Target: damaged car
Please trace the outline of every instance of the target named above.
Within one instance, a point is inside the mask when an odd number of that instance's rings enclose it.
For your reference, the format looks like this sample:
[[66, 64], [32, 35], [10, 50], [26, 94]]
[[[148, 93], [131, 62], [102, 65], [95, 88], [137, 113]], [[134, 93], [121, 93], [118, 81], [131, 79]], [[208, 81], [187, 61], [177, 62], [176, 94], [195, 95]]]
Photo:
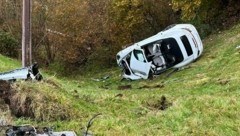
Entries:
[[157, 34], [153, 36], [136, 43], [124, 49], [117, 53], [116, 57], [118, 65], [123, 68], [123, 78], [132, 80], [143, 79], [147, 79], [151, 76], [160, 74], [168, 69], [173, 68], [177, 69], [186, 65], [192, 62], [198, 58], [202, 54], [203, 50], [203, 45], [200, 37], [196, 29], [193, 25], [189, 24], [178, 24], [169, 26], [162, 31]]

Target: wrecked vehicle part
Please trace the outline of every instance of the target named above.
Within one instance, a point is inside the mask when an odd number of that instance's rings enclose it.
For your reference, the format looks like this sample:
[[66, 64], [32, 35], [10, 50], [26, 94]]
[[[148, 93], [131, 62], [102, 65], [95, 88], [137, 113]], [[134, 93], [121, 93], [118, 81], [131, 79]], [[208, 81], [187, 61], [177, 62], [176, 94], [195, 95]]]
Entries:
[[34, 64], [28, 67], [17, 69], [13, 70], [8, 72], [0, 73], [0, 80], [13, 81], [20, 79], [21, 80], [25, 80], [30, 79], [39, 81], [43, 79], [43, 78], [38, 68], [39, 68], [37, 63], [34, 63]]
[[8, 129], [5, 132], [6, 136], [77, 136], [75, 132], [73, 131], [69, 131], [55, 132], [50, 128], [44, 127], [43, 130], [38, 129], [40, 128], [36, 128], [33, 126], [28, 125], [25, 125], [21, 126], [0, 126], [1, 127], [5, 127]]
[[202, 42], [198, 33], [196, 29], [193, 25], [187, 24], [180, 24], [176, 25], [172, 25], [166, 29], [151, 37], [139, 42], [134, 44], [119, 52], [116, 57], [118, 65], [123, 68], [123, 78], [134, 80], [141, 79], [146, 79], [154, 75], [158, 75], [171, 68], [177, 69], [186, 65], [192, 62], [198, 58], [202, 54], [203, 48]]

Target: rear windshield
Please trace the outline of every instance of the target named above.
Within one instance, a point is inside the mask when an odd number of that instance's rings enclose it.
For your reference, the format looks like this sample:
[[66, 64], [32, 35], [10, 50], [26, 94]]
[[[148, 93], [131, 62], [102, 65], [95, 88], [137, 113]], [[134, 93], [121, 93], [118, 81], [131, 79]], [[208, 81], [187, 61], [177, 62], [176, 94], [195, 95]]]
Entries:
[[189, 42], [188, 38], [184, 35], [185, 36], [181, 36], [180, 38], [185, 48], [188, 55], [189, 56], [193, 54], [193, 51]]

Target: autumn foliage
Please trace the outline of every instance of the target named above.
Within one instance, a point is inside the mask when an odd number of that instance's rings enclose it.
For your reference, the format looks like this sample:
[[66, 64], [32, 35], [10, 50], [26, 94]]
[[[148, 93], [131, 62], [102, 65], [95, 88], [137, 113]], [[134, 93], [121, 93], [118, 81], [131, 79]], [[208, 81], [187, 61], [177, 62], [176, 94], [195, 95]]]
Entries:
[[[97, 0], [34, 0], [32, 3], [32, 41], [34, 53], [34, 59], [45, 66], [50, 66], [56, 63], [65, 69], [74, 70], [87, 66], [102, 67], [109, 67], [115, 65], [115, 54], [125, 46], [148, 37], [160, 31], [170, 24], [187, 22], [196, 25], [202, 35], [206, 35], [216, 28], [222, 28], [237, 21], [240, 17], [239, 1], [233, 0], [174, 0], [170, 1], [162, 0], [105, 0], [101, 1]], [[0, 1], [0, 30], [7, 33], [18, 41], [19, 57], [21, 46], [21, 15], [22, 1], [16, 0], [9, 0], [5, 1]]]

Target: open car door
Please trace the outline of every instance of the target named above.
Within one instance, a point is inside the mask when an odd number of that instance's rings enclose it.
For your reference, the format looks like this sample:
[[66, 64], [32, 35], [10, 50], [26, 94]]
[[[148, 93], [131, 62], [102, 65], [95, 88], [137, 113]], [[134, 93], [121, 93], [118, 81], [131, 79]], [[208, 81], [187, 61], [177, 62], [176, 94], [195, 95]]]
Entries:
[[144, 79], [147, 79], [148, 78], [151, 67], [152, 62], [148, 62], [144, 54], [144, 51], [141, 49], [134, 49], [131, 54], [130, 65], [130, 67], [135, 75], [139, 76]]

